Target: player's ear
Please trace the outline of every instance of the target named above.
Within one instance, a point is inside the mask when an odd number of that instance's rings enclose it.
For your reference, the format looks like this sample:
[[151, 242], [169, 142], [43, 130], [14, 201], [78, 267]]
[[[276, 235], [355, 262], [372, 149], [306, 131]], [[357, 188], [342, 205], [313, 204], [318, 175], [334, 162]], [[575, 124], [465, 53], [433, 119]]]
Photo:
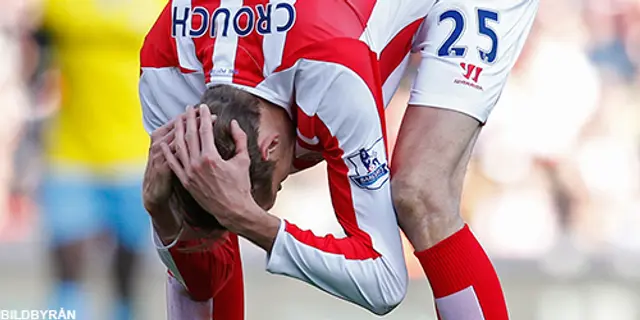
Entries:
[[263, 160], [274, 160], [274, 154], [278, 147], [279, 147], [280, 141], [279, 135], [276, 133], [269, 133], [262, 138], [259, 142], [259, 146], [261, 154]]

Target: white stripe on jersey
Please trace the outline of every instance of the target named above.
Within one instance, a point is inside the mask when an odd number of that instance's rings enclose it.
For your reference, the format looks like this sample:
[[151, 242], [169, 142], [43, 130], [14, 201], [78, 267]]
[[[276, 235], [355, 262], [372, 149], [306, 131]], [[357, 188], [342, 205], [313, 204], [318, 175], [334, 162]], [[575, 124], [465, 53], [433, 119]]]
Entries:
[[185, 106], [197, 103], [205, 90], [204, 78], [202, 72], [183, 74], [179, 69], [174, 67], [160, 68], [149, 68], [143, 67], [141, 76], [139, 82], [139, 94], [142, 107], [143, 121], [145, 130], [150, 134], [156, 129], [184, 112]]
[[[225, 25], [233, 25], [233, 23], [225, 23], [223, 19], [227, 18], [224, 14], [219, 14], [214, 22], [216, 30], [216, 38], [212, 57], [213, 67], [210, 74], [210, 83], [232, 83], [235, 70], [235, 64], [238, 42], [238, 36], [232, 26], [225, 27]], [[221, 0], [220, 7], [229, 9], [231, 13], [228, 18], [230, 22], [234, 19], [236, 11], [241, 8], [243, 4], [243, 0]], [[226, 27], [227, 36], [223, 36]]]
[[[197, 71], [202, 71], [202, 65], [197, 57], [194, 43], [192, 39], [189, 35], [192, 23], [191, 14], [191, 0], [172, 0], [172, 20], [187, 18], [184, 25], [180, 24], [176, 24], [176, 33], [174, 38], [176, 43], [177, 53], [179, 61], [180, 67], [188, 70]], [[176, 15], [174, 18], [174, 12]]]
[[389, 76], [383, 84], [382, 88], [383, 96], [383, 101], [385, 109], [386, 109], [401, 83], [402, 78], [409, 64], [410, 60], [410, 54], [407, 54], [403, 60]]
[[[272, 74], [275, 69], [281, 65], [283, 53], [287, 37], [288, 31], [283, 32], [273, 32], [263, 35], [263, 45], [264, 61], [263, 74], [265, 78]], [[272, 13], [272, 26], [277, 25], [281, 25], [290, 19], [287, 13], [281, 10], [274, 10]], [[273, 6], [277, 5], [279, 3], [288, 3], [293, 6], [297, 0], [270, 0], [269, 4]]]
[[432, 0], [423, 0], [419, 1], [411, 0], [377, 0], [367, 24], [367, 26], [360, 38], [360, 40], [367, 44], [373, 52], [379, 56], [384, 49], [399, 32], [414, 21], [425, 17], [436, 1]]

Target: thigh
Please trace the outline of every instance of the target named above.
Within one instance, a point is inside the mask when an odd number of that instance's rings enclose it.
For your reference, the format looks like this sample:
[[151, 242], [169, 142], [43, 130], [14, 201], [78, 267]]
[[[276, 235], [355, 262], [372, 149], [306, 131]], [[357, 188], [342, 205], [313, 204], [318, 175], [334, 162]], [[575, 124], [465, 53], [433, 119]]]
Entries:
[[102, 187], [102, 193], [107, 209], [107, 216], [108, 222], [119, 243], [132, 251], [141, 251], [150, 247], [149, 218], [142, 202], [142, 182], [138, 179], [132, 179], [130, 180], [105, 182]]
[[50, 237], [52, 246], [59, 246], [88, 239], [97, 235], [102, 229], [100, 213], [102, 209], [102, 204], [98, 195], [97, 185], [91, 176], [78, 173], [71, 173], [49, 172], [44, 177], [40, 191], [40, 201], [43, 225]]
[[520, 53], [527, 38], [536, 15], [538, 6], [538, 0], [478, 0], [474, 1], [452, 0], [441, 0], [429, 12], [421, 29], [416, 36], [413, 50], [419, 53], [421, 60], [411, 93], [409, 104], [451, 110], [466, 114], [484, 123], [500, 96], [508, 76]]
[[[450, 197], [456, 194], [461, 187], [464, 173], [477, 137], [481, 129], [480, 122], [476, 119], [460, 112], [445, 109], [410, 106], [405, 113], [393, 154], [391, 169], [394, 186], [402, 183], [412, 187], [421, 186], [431, 194], [446, 193], [442, 196]], [[424, 190], [414, 190], [419, 193]]]
[[469, 157], [481, 125], [486, 122], [503, 89], [510, 71], [521, 51], [537, 13], [538, 0], [440, 0], [430, 11], [416, 37], [414, 47], [421, 59], [411, 93], [409, 105], [402, 123], [393, 159], [394, 179], [425, 181], [425, 179], [438, 178], [434, 183], [454, 183], [453, 192], [457, 193], [457, 181], [461, 181]]

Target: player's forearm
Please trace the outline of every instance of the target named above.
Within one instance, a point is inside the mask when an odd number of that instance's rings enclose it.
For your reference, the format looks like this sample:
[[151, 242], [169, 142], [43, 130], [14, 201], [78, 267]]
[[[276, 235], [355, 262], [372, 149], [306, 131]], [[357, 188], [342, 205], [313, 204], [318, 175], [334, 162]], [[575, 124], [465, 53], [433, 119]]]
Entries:
[[178, 235], [180, 231], [180, 224], [176, 217], [172, 213], [168, 205], [164, 206], [145, 206], [147, 210], [151, 217], [154, 229], [162, 242], [166, 245], [174, 241]]
[[246, 209], [245, 214], [237, 215], [235, 219], [227, 224], [229, 230], [247, 239], [270, 253], [281, 223], [280, 219], [268, 213], [256, 205]]

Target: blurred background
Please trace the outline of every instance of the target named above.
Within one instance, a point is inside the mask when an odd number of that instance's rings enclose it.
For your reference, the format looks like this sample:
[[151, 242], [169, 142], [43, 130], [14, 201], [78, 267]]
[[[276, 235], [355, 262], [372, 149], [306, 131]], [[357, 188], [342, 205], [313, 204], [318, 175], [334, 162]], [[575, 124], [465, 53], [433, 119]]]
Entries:
[[[0, 309], [59, 308], [62, 304], [83, 310], [81, 319], [164, 319], [164, 270], [150, 244], [145, 213], [139, 201], [139, 187], [147, 144], [137, 100], [138, 52], [143, 37], [166, 1], [157, 0], [0, 0], [0, 247]], [[640, 0], [543, 0], [532, 34], [502, 96], [480, 138], [470, 166], [464, 194], [463, 213], [494, 260], [505, 289], [513, 320], [640, 320]], [[243, 242], [248, 319], [375, 319], [372, 315], [300, 283], [264, 273], [264, 253]], [[329, 200], [323, 165], [289, 178], [273, 212], [317, 232], [339, 232]], [[435, 319], [427, 284], [408, 244], [405, 250], [413, 281], [407, 299], [388, 319]], [[390, 139], [394, 140], [408, 96], [413, 68], [388, 110]]]

